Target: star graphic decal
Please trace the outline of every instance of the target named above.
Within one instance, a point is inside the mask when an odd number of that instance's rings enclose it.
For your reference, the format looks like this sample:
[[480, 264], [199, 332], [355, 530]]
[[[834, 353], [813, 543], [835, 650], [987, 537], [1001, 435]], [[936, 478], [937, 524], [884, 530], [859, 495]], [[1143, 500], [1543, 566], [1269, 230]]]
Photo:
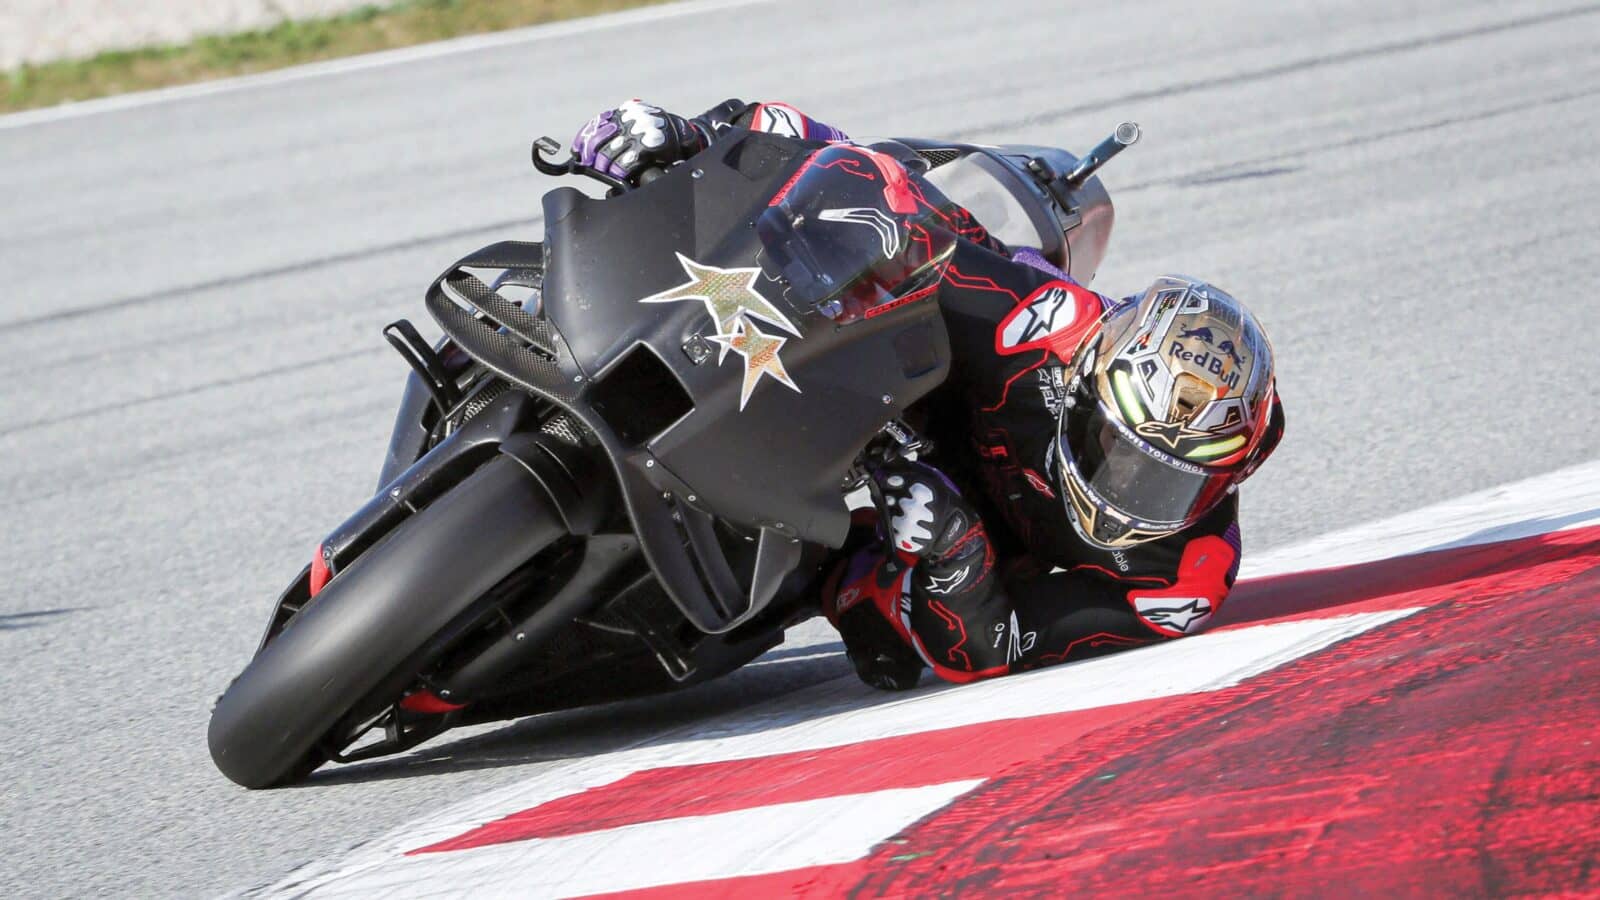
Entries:
[[779, 351], [788, 339], [763, 333], [753, 321], [745, 317], [740, 317], [735, 324], [733, 333], [729, 335], [716, 335], [711, 338], [723, 346], [724, 351], [731, 349], [742, 357], [745, 363], [739, 410], [743, 411], [753, 391], [763, 376], [768, 376], [798, 393], [800, 389], [790, 378], [779, 356]]
[[[641, 300], [642, 303], [663, 303], [690, 300], [700, 300], [717, 325], [717, 337], [730, 338], [736, 334], [736, 325], [742, 315], [753, 316], [798, 338], [801, 334], [794, 324], [774, 305], [754, 289], [755, 278], [762, 272], [758, 267], [725, 269], [699, 263], [677, 252], [677, 259], [689, 278], [687, 282]], [[726, 356], [727, 347], [726, 343], [718, 361], [719, 365]]]
[[757, 324], [758, 320], [800, 339], [802, 333], [784, 313], [755, 290], [755, 280], [762, 270], [756, 267], [726, 269], [697, 262], [678, 252], [676, 258], [688, 277], [688, 281], [638, 301], [644, 303], [700, 301], [715, 324], [715, 333], [704, 337], [719, 344], [718, 365], [722, 364], [731, 350], [741, 355], [745, 365], [739, 410], [743, 411], [753, 391], [764, 375], [799, 393], [799, 388], [789, 376], [779, 356], [779, 351], [790, 338], [764, 333]]

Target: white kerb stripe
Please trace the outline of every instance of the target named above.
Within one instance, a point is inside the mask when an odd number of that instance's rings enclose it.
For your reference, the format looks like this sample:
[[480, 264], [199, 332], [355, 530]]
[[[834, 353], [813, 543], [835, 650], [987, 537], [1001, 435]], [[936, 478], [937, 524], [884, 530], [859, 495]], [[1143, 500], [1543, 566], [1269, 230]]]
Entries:
[[866, 857], [873, 847], [982, 783], [977, 779], [906, 789], [896, 789], [780, 804], [711, 815], [675, 818], [567, 836], [530, 840], [408, 858], [403, 865], [371, 872], [361, 880], [328, 886], [314, 892], [315, 897], [369, 897], [425, 893], [447, 886], [450, 894], [478, 898], [568, 897], [772, 873], [849, 862]]
[[1221, 689], [1418, 610], [1405, 609], [1263, 625], [1190, 637], [1140, 650], [958, 687], [932, 686], [895, 701], [882, 702], [883, 695], [864, 692], [853, 677], [839, 678], [667, 736], [657, 744], [603, 754], [547, 768], [524, 781], [459, 803], [395, 830], [346, 855], [311, 863], [264, 892], [267, 896], [296, 896], [333, 889], [377, 893], [389, 878], [410, 879], [433, 857], [477, 857], [478, 850], [404, 856], [409, 851], [457, 836], [484, 823], [650, 769], [771, 756], [1007, 719], [1018, 719]]
[[1249, 551], [1250, 534], [1245, 535], [1246, 548], [1240, 579], [1251, 579], [1323, 568], [1353, 565], [1424, 552], [1501, 542], [1600, 524], [1600, 461], [1581, 464], [1465, 496], [1375, 522], [1337, 531], [1302, 543], [1253, 555]]

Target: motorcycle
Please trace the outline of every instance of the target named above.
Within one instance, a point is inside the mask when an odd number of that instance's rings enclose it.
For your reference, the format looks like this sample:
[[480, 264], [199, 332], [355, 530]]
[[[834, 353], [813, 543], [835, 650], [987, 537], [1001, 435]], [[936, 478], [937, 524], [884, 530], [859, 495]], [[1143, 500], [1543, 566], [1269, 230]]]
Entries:
[[207, 733], [214, 764], [238, 785], [259, 789], [298, 781], [328, 761], [347, 763], [405, 751], [451, 728], [673, 690], [729, 673], [781, 642], [785, 629], [817, 613], [819, 574], [850, 531], [850, 497], [877, 497], [869, 472], [891, 459], [927, 450], [908, 416], [948, 375], [949, 339], [934, 295], [955, 240], [945, 217], [954, 196], [1005, 243], [1035, 246], [1082, 282], [1091, 280], [1110, 236], [1113, 207], [1095, 171], [1139, 135], [1130, 122], [1084, 157], [1039, 146], [986, 146], [910, 139], [828, 144], [739, 131], [672, 169], [652, 171], [638, 188], [560, 157], [561, 146], [547, 137], [534, 143], [533, 164], [545, 174], [594, 178], [610, 190], [600, 198], [560, 185], [543, 196], [544, 241], [502, 241], [464, 256], [431, 283], [423, 301], [444, 336], [431, 344], [405, 319], [382, 332], [410, 367], [376, 494], [320, 543], [311, 562], [277, 600], [255, 655], [216, 703]]

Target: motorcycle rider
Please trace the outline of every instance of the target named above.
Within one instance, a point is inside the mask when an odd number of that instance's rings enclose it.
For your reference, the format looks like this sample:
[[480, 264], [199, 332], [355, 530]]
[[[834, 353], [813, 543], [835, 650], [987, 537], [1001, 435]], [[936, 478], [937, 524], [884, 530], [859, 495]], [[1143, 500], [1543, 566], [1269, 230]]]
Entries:
[[[925, 665], [946, 680], [962, 683], [1197, 633], [1214, 618], [1236, 578], [1241, 551], [1236, 488], [1269, 456], [1282, 436], [1284, 416], [1275, 388], [1272, 348], [1255, 317], [1228, 294], [1202, 281], [1165, 275], [1140, 294], [1116, 301], [1080, 286], [1033, 248], [1007, 248], [959, 208], [949, 222], [959, 239], [937, 294], [950, 334], [953, 363], [929, 427], [939, 438], [941, 469], [919, 460], [894, 463], [874, 473], [890, 521], [864, 514], [823, 590], [823, 611], [840, 632], [857, 674], [882, 689], [910, 689]], [[690, 120], [634, 99], [589, 121], [572, 141], [576, 160], [627, 181], [690, 157], [736, 126], [814, 141], [847, 141], [845, 134], [784, 104], [727, 101]]]

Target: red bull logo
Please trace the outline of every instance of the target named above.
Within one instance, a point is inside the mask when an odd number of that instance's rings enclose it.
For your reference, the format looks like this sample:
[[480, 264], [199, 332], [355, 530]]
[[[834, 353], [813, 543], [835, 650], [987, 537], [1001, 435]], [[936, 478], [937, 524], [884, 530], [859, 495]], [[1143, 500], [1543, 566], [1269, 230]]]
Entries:
[[1181, 340], [1174, 340], [1169, 349], [1169, 355], [1176, 359], [1190, 364], [1217, 377], [1220, 386], [1225, 386], [1230, 389], [1237, 388], [1240, 380], [1239, 365], [1227, 366], [1228, 361], [1238, 362], [1238, 357], [1233, 355], [1230, 361], [1218, 354], [1210, 351], [1195, 352], [1185, 348]]

